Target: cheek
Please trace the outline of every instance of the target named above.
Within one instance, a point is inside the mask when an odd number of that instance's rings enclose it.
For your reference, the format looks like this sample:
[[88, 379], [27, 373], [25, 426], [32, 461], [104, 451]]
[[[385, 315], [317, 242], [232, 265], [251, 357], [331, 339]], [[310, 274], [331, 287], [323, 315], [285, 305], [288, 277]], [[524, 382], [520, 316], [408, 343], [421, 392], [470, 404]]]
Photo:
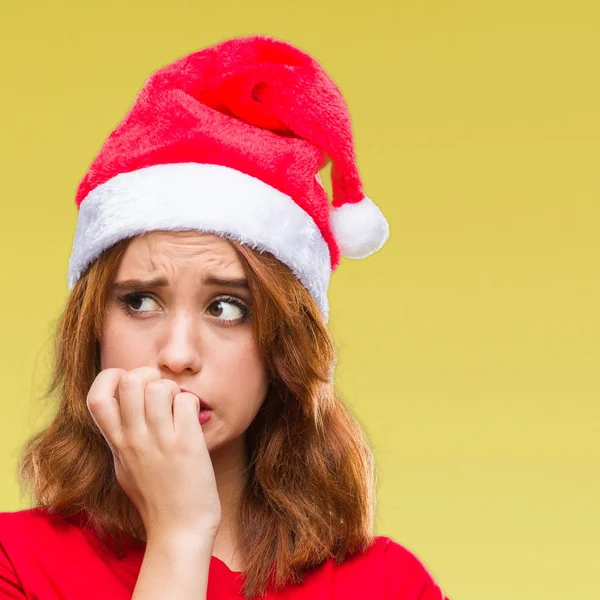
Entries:
[[268, 385], [268, 377], [264, 363], [253, 341], [245, 344], [239, 344], [218, 356], [214, 373], [219, 382], [215, 388], [224, 391], [223, 400], [240, 414], [254, 415], [260, 407], [267, 391]]
[[100, 360], [102, 369], [112, 368], [116, 367], [131, 370], [139, 366], [145, 360], [144, 355], [148, 352], [149, 348], [147, 340], [138, 339], [133, 331], [125, 326], [120, 320], [118, 316], [109, 314], [106, 319], [102, 329], [102, 334], [100, 342]]

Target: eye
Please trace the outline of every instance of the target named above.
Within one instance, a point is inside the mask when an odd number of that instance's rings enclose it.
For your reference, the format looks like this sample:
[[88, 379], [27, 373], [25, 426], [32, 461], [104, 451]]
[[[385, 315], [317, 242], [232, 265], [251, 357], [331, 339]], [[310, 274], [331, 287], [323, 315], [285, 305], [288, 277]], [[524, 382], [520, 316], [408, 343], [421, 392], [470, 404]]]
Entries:
[[209, 313], [214, 317], [227, 322], [236, 322], [244, 320], [249, 315], [249, 310], [243, 302], [236, 298], [230, 297], [225, 298], [219, 298], [212, 302], [208, 309]]
[[155, 300], [150, 296], [139, 293], [132, 293], [119, 298], [119, 300], [127, 312], [132, 313], [143, 313], [152, 310], [147, 304], [154, 302], [156, 304]]

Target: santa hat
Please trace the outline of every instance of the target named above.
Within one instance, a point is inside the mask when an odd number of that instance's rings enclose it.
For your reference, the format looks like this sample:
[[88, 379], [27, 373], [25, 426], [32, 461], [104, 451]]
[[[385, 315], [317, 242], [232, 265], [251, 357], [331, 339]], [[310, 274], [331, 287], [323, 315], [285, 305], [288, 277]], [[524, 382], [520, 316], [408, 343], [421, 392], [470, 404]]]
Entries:
[[[77, 188], [76, 203], [79, 210], [68, 272], [69, 291], [100, 253], [122, 239], [155, 230], [195, 230], [214, 233], [270, 253], [289, 266], [313, 297], [327, 322], [329, 310], [327, 291], [331, 275], [338, 265], [341, 257], [363, 258], [380, 249], [389, 236], [389, 225], [379, 208], [365, 196], [356, 163], [351, 123], [346, 104], [338, 87], [311, 56], [285, 42], [261, 35], [230, 39], [181, 58], [153, 73], [145, 82], [127, 115], [108, 137]], [[331, 206], [319, 177], [319, 171], [331, 161], [333, 199]]]

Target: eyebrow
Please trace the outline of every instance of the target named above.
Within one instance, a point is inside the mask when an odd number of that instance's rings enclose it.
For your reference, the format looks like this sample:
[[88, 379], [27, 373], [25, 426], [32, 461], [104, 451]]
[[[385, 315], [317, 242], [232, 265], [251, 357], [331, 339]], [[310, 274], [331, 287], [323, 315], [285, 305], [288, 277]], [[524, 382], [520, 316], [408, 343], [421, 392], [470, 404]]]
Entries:
[[[161, 277], [147, 280], [135, 278], [115, 282], [111, 285], [111, 289], [118, 292], [127, 290], [138, 289], [157, 288], [166, 287], [170, 284], [167, 279]], [[248, 290], [249, 286], [246, 278], [225, 278], [211, 275], [202, 279], [202, 285], [209, 287], [227, 287]]]
[[239, 288], [249, 290], [248, 280], [244, 277], [238, 278], [223, 278], [216, 276], [212, 275], [202, 279], [202, 283], [206, 286], [215, 286]]

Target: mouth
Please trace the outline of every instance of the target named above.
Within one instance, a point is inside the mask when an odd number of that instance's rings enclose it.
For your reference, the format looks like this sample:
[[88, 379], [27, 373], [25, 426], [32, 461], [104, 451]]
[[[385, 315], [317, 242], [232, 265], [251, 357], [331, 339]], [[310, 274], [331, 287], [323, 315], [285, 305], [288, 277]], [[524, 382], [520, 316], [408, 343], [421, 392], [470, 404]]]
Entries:
[[184, 388], [180, 388], [181, 392], [186, 392], [191, 393], [195, 395], [199, 398], [200, 402], [200, 406], [201, 410], [212, 410], [212, 408], [205, 402], [194, 392], [188, 389]]

